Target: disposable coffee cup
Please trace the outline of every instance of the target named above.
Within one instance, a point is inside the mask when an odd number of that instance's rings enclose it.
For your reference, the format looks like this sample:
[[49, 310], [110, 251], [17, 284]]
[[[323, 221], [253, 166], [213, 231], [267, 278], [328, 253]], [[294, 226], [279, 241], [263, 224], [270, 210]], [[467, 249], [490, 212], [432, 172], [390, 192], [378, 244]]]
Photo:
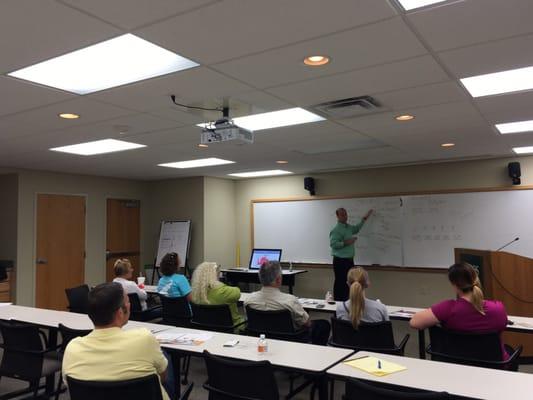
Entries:
[[141, 288], [145, 287], [144, 286], [146, 277], [138, 277], [137, 280], [138, 286]]

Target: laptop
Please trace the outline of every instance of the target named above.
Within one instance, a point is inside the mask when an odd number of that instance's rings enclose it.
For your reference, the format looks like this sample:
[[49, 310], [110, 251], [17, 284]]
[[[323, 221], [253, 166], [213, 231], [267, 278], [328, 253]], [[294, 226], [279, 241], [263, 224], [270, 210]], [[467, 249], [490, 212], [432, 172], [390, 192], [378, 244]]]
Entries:
[[251, 254], [249, 265], [249, 269], [254, 270], [258, 270], [262, 264], [266, 261], [280, 261], [281, 259], [282, 249], [258, 249], [254, 248]]

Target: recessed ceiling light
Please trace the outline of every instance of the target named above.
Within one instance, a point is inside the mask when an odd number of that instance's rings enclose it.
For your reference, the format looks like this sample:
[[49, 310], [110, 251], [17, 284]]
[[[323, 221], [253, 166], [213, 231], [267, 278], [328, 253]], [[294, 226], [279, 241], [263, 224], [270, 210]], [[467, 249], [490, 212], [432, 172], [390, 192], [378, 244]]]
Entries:
[[63, 152], [67, 153], [87, 156], [92, 155], [123, 151], [139, 148], [146, 147], [145, 145], [112, 139], [105, 139], [101, 140], [66, 146], [49, 149], [52, 151]]
[[315, 55], [311, 56], [305, 57], [303, 61], [305, 65], [312, 66], [321, 66], [329, 63], [330, 62], [330, 58], [326, 56], [320, 55]]
[[205, 167], [210, 166], [230, 164], [234, 163], [234, 161], [225, 160], [217, 158], [206, 158], [204, 159], [200, 159], [185, 161], [168, 163], [158, 164], [159, 166], [166, 167], [183, 169], [190, 168]]
[[209, 147], [208, 144], [201, 143], [197, 145], [197, 147], [202, 148], [207, 148]]
[[452, 147], [456, 146], [455, 145], [455, 143], [445, 143], [441, 144], [441, 147], [447, 148]]
[[412, 115], [406, 114], [404, 115], [399, 115], [394, 118], [398, 121], [409, 121], [414, 119], [415, 117]]
[[288, 161], [286, 160], [277, 160], [276, 163], [279, 164], [288, 164]]
[[[295, 125], [326, 120], [325, 118], [298, 107], [289, 109], [282, 110], [234, 118], [233, 122], [238, 126], [251, 131], [256, 131], [287, 126]], [[209, 123], [196, 124], [200, 127], [206, 127], [212, 125]]]
[[526, 154], [533, 153], [533, 146], [527, 146], [523, 147], [517, 147], [513, 148], [513, 151], [517, 154]]
[[443, 2], [447, 0], [399, 0], [399, 1], [403, 8], [407, 11], [414, 9], [419, 8], [430, 5]]
[[127, 34], [120, 36], [13, 72], [7, 75], [82, 95], [186, 69], [200, 65], [192, 61], [131, 34]]
[[236, 173], [228, 174], [229, 176], [240, 177], [257, 177], [270, 176], [283, 175], [292, 174], [292, 172], [283, 170], [266, 170], [264, 171], [258, 171], [250, 172]]
[[77, 114], [71, 113], [61, 113], [57, 115], [60, 116], [58, 117], [65, 119], [77, 119], [81, 117]]
[[533, 89], [533, 67], [528, 67], [505, 71], [469, 77], [460, 80], [470, 94], [474, 97], [479, 97], [520, 91], [525, 90]]
[[501, 134], [505, 134], [525, 132], [533, 132], [533, 120], [527, 120], [525, 121], [521, 121], [506, 123], [497, 124], [495, 125], [498, 130]]

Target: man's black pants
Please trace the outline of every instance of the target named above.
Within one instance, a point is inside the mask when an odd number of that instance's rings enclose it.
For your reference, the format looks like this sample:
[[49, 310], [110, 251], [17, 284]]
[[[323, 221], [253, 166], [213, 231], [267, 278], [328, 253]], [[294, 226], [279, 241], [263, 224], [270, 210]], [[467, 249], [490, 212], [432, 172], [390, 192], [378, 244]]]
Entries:
[[337, 301], [346, 301], [349, 297], [349, 288], [347, 284], [347, 273], [354, 265], [352, 258], [345, 258], [333, 257], [333, 265], [335, 277], [334, 286], [334, 299]]

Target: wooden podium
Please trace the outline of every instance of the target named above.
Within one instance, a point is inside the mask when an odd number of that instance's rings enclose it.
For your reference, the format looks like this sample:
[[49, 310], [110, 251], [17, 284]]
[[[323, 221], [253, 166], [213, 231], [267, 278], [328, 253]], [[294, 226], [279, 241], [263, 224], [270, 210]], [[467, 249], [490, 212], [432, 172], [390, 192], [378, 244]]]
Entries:
[[[455, 262], [466, 262], [479, 268], [480, 278], [486, 299], [500, 300], [505, 306], [508, 315], [533, 317], [533, 259], [501, 251], [488, 251], [471, 249], [455, 248]], [[504, 332], [504, 342], [514, 347], [520, 344], [524, 346], [522, 357], [533, 357], [533, 335], [510, 332]]]

